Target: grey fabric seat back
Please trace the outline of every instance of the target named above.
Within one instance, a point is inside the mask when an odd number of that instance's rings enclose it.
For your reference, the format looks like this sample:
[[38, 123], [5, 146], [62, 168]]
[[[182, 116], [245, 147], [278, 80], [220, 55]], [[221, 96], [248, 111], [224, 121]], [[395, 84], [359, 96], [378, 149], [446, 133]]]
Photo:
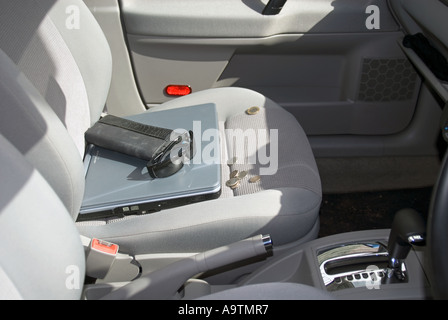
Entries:
[[[78, 213], [84, 188], [81, 158], [84, 154], [84, 133], [91, 124], [97, 121], [104, 107], [109, 88], [111, 73], [111, 56], [109, 47], [100, 27], [83, 2], [78, 0], [44, 0], [18, 1], [0, 0], [0, 47], [21, 70], [46, 101], [34, 101], [40, 108], [35, 115], [31, 108], [16, 110], [7, 106], [3, 107], [1, 123], [3, 133], [27, 157], [49, 182], [75, 218]], [[17, 119], [21, 121], [22, 132], [16, 133]], [[36, 135], [40, 138], [39, 143], [31, 143]], [[34, 96], [34, 100], [42, 100]], [[59, 119], [63, 126], [57, 123]], [[46, 134], [40, 135], [40, 131]]]
[[67, 131], [56, 115], [39, 93], [23, 74], [19, 71], [12, 61], [0, 49], [0, 87], [2, 98], [0, 124], [1, 133], [37, 168], [56, 192], [74, 218], [77, 214], [82, 200], [84, 189], [83, 169], [80, 155]]
[[0, 134], [0, 284], [0, 299], [80, 299], [82, 291], [85, 265], [84, 252], [79, 235], [63, 204], [44, 179], [6, 139]]

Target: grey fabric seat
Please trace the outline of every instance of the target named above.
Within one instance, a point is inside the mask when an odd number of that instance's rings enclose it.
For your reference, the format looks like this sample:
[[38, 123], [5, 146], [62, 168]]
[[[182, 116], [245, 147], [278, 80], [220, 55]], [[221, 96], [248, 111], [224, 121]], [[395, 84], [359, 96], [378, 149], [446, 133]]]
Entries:
[[[84, 132], [99, 119], [105, 105], [111, 77], [111, 53], [101, 29], [82, 0], [62, 0], [16, 1], [0, 0], [0, 47], [6, 54], [0, 54], [0, 63], [6, 71], [0, 73], [2, 87], [15, 81], [14, 92], [6, 103], [2, 103], [1, 132], [38, 170], [56, 192], [74, 220], [78, 215], [85, 187], [82, 159], [84, 155]], [[319, 225], [318, 216], [321, 198], [320, 178], [308, 140], [301, 127], [291, 115], [271, 100], [253, 91], [239, 88], [222, 88], [207, 90], [173, 100], [149, 111], [209, 103], [216, 104], [220, 122], [220, 129], [278, 129], [278, 169], [274, 175], [263, 175], [261, 182], [232, 190], [223, 186], [223, 193], [218, 199], [166, 210], [149, 215], [114, 220], [108, 219], [76, 224], [80, 233], [90, 237], [99, 237], [119, 244], [122, 250], [131, 254], [155, 252], [191, 252], [205, 250], [239, 240], [258, 233], [270, 233], [277, 246], [297, 242], [304, 242], [316, 237]], [[230, 167], [222, 161], [223, 178], [235, 169], [257, 174], [260, 164], [236, 164]], [[67, 10], [71, 6], [75, 6], [80, 15], [80, 28], [67, 28]], [[255, 105], [261, 109], [257, 115], [248, 117], [244, 110]], [[229, 141], [222, 141], [222, 147], [225, 152]], [[9, 58], [19, 69], [11, 68]]]

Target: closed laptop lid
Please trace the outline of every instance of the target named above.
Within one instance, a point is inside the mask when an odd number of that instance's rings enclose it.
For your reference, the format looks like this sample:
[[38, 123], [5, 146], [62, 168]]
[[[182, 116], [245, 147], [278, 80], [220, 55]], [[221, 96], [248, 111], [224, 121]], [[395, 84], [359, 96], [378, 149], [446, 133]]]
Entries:
[[217, 114], [214, 104], [205, 104], [189, 107], [152, 112], [148, 112], [125, 118], [142, 123], [180, 131], [184, 130], [193, 132], [196, 153], [192, 159], [185, 162], [183, 168], [173, 175], [165, 178], [152, 179], [149, 174], [146, 167], [147, 161], [95, 146], [89, 146], [85, 159], [86, 184], [85, 193], [80, 213], [84, 214], [112, 209], [121, 206], [181, 198], [216, 193], [220, 191], [221, 183], [220, 149]]

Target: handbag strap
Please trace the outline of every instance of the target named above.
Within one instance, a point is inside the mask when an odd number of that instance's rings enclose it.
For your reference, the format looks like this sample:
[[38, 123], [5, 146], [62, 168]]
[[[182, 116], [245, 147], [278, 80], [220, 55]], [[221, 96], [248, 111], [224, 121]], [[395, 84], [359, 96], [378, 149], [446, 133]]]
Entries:
[[126, 119], [118, 117], [111, 115], [107, 115], [99, 120], [99, 122], [110, 125], [125, 129], [139, 133], [148, 136], [164, 140], [171, 134], [172, 130], [170, 129], [162, 128], [144, 124]]

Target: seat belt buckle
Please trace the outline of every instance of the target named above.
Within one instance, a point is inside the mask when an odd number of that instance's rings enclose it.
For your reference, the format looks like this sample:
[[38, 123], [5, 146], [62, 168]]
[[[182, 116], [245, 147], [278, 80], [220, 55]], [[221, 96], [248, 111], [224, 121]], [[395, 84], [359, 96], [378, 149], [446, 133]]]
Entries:
[[99, 279], [104, 279], [109, 271], [116, 258], [118, 253], [119, 247], [118, 245], [110, 242], [94, 238], [90, 242], [89, 250], [86, 261], [86, 274], [91, 277]]

